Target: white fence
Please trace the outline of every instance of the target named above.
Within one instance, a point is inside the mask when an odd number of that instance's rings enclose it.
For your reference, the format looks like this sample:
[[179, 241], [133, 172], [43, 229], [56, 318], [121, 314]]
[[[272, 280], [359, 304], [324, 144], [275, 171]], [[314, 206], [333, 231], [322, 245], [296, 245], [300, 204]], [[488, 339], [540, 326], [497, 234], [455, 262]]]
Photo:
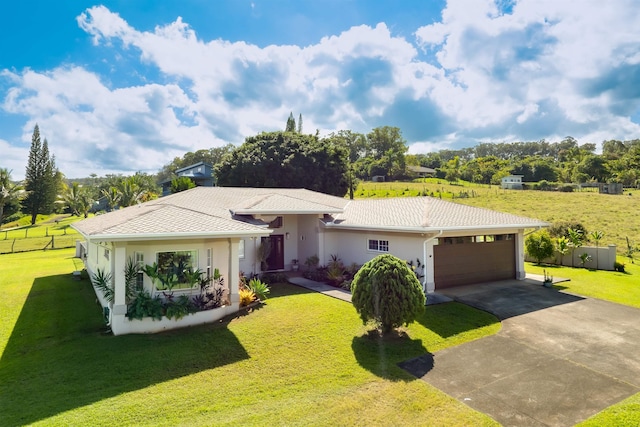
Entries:
[[[590, 269], [606, 270], [613, 271], [616, 260], [616, 245], [607, 245], [609, 246], [598, 247], [584, 246], [577, 248], [570, 248], [567, 253], [563, 256], [556, 252], [553, 258], [544, 259], [543, 263], [577, 267], [582, 267], [581, 255], [586, 253], [590, 256], [589, 260], [585, 262], [584, 267]], [[525, 260], [529, 262], [537, 261], [526, 253]]]

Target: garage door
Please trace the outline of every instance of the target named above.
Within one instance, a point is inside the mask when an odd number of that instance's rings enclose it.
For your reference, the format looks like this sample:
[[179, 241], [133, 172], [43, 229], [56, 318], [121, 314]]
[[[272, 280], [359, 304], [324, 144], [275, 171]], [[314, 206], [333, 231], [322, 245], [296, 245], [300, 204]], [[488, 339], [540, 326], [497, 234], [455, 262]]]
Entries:
[[434, 277], [436, 290], [451, 287], [498, 280], [514, 279], [516, 275], [515, 260], [515, 240], [512, 235], [502, 236], [503, 240], [497, 240], [489, 242], [469, 242], [473, 238], [462, 238], [452, 244], [439, 244], [434, 247]]

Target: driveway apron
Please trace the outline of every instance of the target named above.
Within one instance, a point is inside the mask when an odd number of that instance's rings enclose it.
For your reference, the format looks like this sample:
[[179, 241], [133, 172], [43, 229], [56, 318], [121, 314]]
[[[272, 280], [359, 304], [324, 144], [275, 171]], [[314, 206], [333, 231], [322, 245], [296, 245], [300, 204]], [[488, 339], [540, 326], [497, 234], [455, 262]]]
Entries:
[[493, 313], [502, 320], [502, 329], [495, 335], [404, 362], [401, 367], [473, 408], [487, 414], [506, 426], [570, 426], [586, 419], [609, 406], [640, 391], [640, 310], [600, 300], [579, 297], [540, 286], [538, 282], [527, 280], [499, 282], [453, 289], [443, 293], [459, 301]]

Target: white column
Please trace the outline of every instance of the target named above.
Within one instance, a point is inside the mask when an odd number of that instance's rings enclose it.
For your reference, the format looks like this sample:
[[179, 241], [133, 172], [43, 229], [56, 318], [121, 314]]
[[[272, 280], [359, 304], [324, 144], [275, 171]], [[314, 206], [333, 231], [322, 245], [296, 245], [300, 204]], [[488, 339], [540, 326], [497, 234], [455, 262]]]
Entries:
[[111, 271], [113, 279], [114, 289], [114, 298], [112, 311], [114, 315], [125, 315], [127, 310], [126, 303], [126, 288], [124, 270], [126, 263], [126, 246], [115, 246], [113, 249], [113, 256], [111, 260]]
[[524, 260], [525, 256], [524, 251], [524, 230], [518, 230], [518, 232], [515, 236], [515, 259], [516, 279], [521, 280], [525, 279], [526, 275], [524, 264]]
[[228, 239], [228, 272], [229, 294], [229, 298], [232, 305], [238, 305], [240, 300], [239, 293], [239, 238], [234, 238], [232, 239]]
[[424, 268], [426, 293], [432, 293], [435, 291], [434, 258], [434, 240], [432, 239], [424, 243], [424, 255], [425, 270]]

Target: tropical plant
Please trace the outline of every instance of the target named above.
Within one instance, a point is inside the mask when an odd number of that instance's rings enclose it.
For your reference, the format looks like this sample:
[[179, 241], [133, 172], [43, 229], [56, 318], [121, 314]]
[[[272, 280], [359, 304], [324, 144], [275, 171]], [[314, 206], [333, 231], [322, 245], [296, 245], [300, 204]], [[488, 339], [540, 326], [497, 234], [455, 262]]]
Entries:
[[15, 202], [17, 205], [18, 203], [17, 199], [19, 191], [21, 187], [11, 182], [11, 171], [5, 168], [0, 168], [0, 224], [1, 226], [4, 217], [5, 207]]
[[364, 324], [372, 321], [382, 333], [387, 333], [403, 324], [407, 325], [415, 320], [424, 311], [426, 299], [421, 285], [413, 271], [408, 266], [406, 262], [390, 254], [382, 254], [365, 263], [356, 274], [351, 285], [352, 301]]
[[114, 209], [115, 207], [119, 205], [121, 194], [115, 186], [111, 186], [101, 190], [101, 194], [105, 199], [107, 204], [107, 208], [109, 211]]
[[126, 316], [130, 319], [136, 319], [140, 320], [146, 317], [150, 317], [156, 320], [161, 320], [164, 312], [162, 299], [158, 296], [152, 297], [147, 291], [143, 290], [137, 293], [136, 298], [128, 305]]
[[560, 256], [560, 260], [556, 263], [562, 265], [562, 261], [564, 257], [570, 249], [569, 242], [568, 238], [564, 236], [561, 236], [556, 238], [555, 243], [555, 247], [556, 253], [557, 251]]
[[195, 311], [195, 308], [190, 299], [187, 295], [182, 295], [175, 299], [170, 299], [165, 303], [164, 308], [165, 316], [169, 319], [174, 319], [178, 320]]
[[596, 249], [596, 269], [598, 269], [599, 251], [599, 245], [600, 241], [604, 238], [604, 232], [603, 232], [599, 230], [594, 230], [593, 232], [589, 233], [589, 239], [595, 243]]
[[240, 303], [240, 307], [246, 306], [252, 303], [255, 299], [255, 294], [252, 290], [248, 289], [240, 289], [239, 292]]
[[583, 245], [584, 241], [584, 237], [585, 235], [583, 231], [578, 229], [569, 228], [567, 231], [571, 249], [572, 257], [571, 255], [572, 261], [572, 267], [574, 267], [574, 258], [575, 250]]
[[85, 188], [81, 186], [76, 182], [73, 182], [71, 187], [67, 187], [61, 198], [73, 215], [88, 217], [89, 210], [91, 209], [93, 202], [90, 192]]
[[253, 292], [256, 297], [262, 301], [266, 300], [267, 296], [270, 292], [268, 285], [264, 282], [257, 278], [251, 278], [247, 284], [247, 288]]
[[317, 269], [319, 264], [319, 257], [316, 255], [312, 255], [305, 260], [305, 265], [306, 265], [308, 269], [312, 270], [313, 269]]
[[586, 252], [585, 252], [581, 254], [580, 253], [579, 259], [580, 257], [582, 269], [583, 268], [585, 268], [585, 264], [590, 261], [592, 260], [592, 259], [591, 255]]
[[544, 259], [552, 257], [554, 253], [554, 246], [550, 236], [547, 232], [543, 231], [528, 235], [525, 241], [525, 248], [527, 253], [536, 260], [537, 264], [540, 265]]
[[138, 294], [142, 289], [138, 285], [137, 277], [140, 272], [140, 266], [134, 261], [132, 257], [128, 257], [126, 261], [124, 269], [125, 286], [125, 290], [127, 301], [132, 301], [136, 298]]
[[93, 286], [97, 289], [101, 291], [106, 301], [110, 303], [114, 301], [115, 292], [112, 281], [112, 276], [110, 272], [106, 272], [103, 268], [98, 268], [95, 273], [91, 277], [91, 282]]
[[171, 296], [173, 292], [173, 288], [178, 284], [178, 276], [174, 273], [164, 273], [159, 270], [159, 265], [155, 262], [151, 265], [145, 265], [142, 270], [152, 281], [158, 290], [167, 291], [166, 296]]

